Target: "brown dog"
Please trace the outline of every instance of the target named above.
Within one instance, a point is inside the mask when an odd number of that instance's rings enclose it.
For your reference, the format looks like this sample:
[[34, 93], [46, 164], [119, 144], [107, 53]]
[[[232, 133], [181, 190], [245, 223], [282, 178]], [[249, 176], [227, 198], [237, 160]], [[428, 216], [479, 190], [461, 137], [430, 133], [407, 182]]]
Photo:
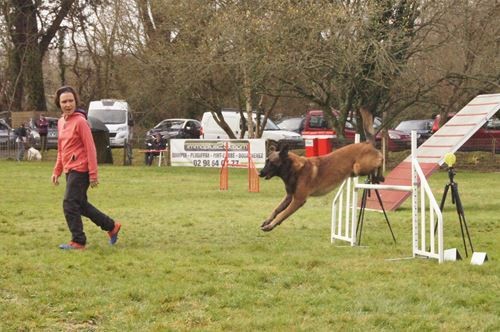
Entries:
[[260, 172], [259, 176], [268, 179], [278, 175], [285, 183], [286, 195], [282, 201], [261, 225], [262, 231], [270, 231], [275, 227], [280, 224], [304, 204], [309, 196], [320, 196], [330, 192], [350, 176], [359, 176], [372, 175], [374, 182], [383, 181], [381, 170], [383, 159], [382, 153], [374, 147], [371, 141], [348, 145], [323, 156], [306, 158], [290, 152], [285, 148], [280, 151], [272, 151], [267, 159], [264, 167]]

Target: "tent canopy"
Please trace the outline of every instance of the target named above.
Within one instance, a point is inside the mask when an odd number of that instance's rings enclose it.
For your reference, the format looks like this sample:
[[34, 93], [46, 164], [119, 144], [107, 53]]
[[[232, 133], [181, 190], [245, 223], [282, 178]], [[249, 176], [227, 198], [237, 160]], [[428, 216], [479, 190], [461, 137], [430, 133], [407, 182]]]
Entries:
[[109, 134], [109, 131], [103, 122], [98, 119], [94, 117], [88, 117], [87, 121], [93, 133], [94, 132], [108, 132]]

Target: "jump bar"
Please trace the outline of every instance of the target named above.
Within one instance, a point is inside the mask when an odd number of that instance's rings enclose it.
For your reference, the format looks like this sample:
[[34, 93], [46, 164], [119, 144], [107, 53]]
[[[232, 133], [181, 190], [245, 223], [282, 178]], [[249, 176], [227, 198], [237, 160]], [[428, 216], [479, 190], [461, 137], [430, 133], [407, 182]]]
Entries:
[[410, 192], [413, 190], [412, 186], [392, 185], [372, 184], [366, 184], [362, 183], [364, 184], [357, 184], [355, 185], [355, 189], [374, 189], [385, 190], [406, 191]]

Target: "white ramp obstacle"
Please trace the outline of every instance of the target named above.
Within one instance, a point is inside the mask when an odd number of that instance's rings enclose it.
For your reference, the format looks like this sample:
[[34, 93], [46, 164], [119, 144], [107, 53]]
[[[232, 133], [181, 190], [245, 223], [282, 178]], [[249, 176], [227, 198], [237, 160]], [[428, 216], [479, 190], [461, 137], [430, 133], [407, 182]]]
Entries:
[[[417, 149], [417, 156], [419, 164], [428, 178], [444, 163], [444, 156], [448, 153], [456, 151], [472, 137], [476, 131], [480, 128], [493, 116], [500, 110], [500, 94], [496, 94], [478, 95], [466, 105], [451, 119]], [[385, 177], [385, 184], [410, 185], [411, 161], [412, 156], [408, 156]], [[380, 195], [386, 211], [395, 211], [411, 194], [407, 192], [398, 192], [381, 190]], [[381, 209], [376, 199], [370, 198], [367, 202], [367, 207], [371, 209]]]
[[[349, 242], [351, 246], [357, 246], [358, 191], [362, 189], [407, 191], [412, 193], [412, 235], [413, 258], [418, 256], [437, 259], [440, 263], [444, 261], [443, 224], [442, 214], [416, 156], [416, 132], [412, 132], [412, 147], [411, 174], [412, 180], [410, 186], [359, 183], [358, 177], [352, 178], [348, 178], [339, 188], [332, 203], [331, 241], [339, 240]], [[358, 134], [355, 141], [359, 141]], [[437, 235], [435, 231], [437, 224]]]

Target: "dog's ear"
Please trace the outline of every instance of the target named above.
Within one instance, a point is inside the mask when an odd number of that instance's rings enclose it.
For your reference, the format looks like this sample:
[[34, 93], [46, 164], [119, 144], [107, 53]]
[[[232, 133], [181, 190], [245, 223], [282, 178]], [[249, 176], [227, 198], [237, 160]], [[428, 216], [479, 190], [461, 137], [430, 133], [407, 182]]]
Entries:
[[286, 145], [284, 145], [279, 152], [280, 159], [284, 159], [288, 157], [288, 146]]

